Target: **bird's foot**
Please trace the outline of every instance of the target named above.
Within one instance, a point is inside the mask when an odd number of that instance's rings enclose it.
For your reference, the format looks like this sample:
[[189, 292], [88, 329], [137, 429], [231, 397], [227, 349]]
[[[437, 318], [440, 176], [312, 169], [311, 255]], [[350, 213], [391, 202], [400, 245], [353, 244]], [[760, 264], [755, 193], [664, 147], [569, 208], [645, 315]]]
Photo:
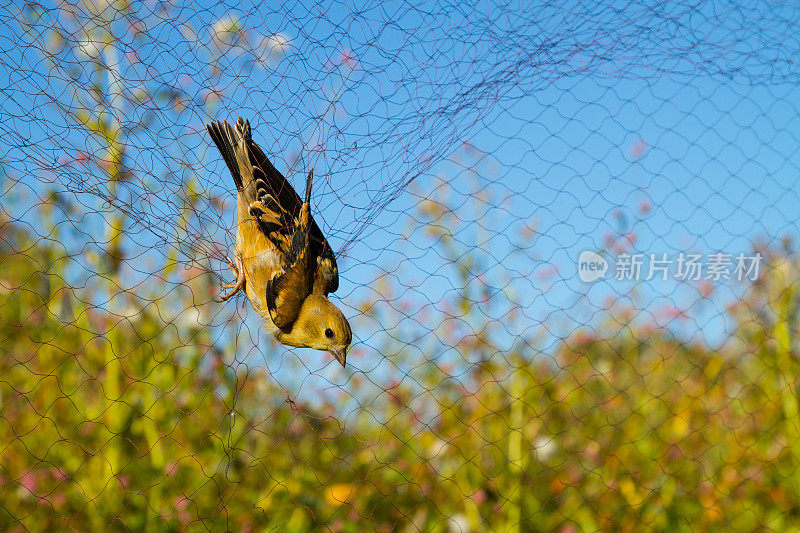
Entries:
[[227, 293], [223, 294], [218, 298], [214, 298], [214, 301], [221, 303], [226, 301], [242, 290], [245, 284], [245, 275], [241, 256], [238, 251], [234, 254], [235, 262], [228, 257], [226, 259], [229, 268], [233, 273], [236, 279], [234, 283], [229, 284], [225, 283], [221, 284], [222, 288], [231, 290]]

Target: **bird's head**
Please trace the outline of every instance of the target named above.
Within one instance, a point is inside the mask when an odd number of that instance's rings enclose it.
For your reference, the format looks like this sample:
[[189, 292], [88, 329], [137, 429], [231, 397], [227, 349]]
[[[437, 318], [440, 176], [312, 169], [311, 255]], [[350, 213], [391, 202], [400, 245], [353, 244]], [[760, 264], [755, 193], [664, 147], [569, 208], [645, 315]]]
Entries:
[[324, 296], [312, 294], [304, 302], [290, 332], [291, 342], [278, 338], [282, 342], [300, 347], [308, 347], [324, 351], [329, 351], [344, 368], [347, 350], [352, 341], [352, 332], [349, 324], [341, 310], [332, 303]]

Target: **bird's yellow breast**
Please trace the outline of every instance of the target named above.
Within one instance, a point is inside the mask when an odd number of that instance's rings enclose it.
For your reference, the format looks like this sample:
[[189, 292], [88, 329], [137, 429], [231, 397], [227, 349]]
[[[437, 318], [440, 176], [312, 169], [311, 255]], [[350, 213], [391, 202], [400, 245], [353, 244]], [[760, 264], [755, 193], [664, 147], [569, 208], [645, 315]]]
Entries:
[[237, 234], [237, 249], [241, 256], [246, 279], [245, 286], [246, 294], [252, 306], [264, 319], [268, 330], [275, 335], [278, 330], [270, 317], [266, 302], [266, 283], [272, 277], [273, 273], [281, 268], [281, 255], [272, 242], [267, 239], [260, 230], [252, 217], [243, 218], [238, 225]]

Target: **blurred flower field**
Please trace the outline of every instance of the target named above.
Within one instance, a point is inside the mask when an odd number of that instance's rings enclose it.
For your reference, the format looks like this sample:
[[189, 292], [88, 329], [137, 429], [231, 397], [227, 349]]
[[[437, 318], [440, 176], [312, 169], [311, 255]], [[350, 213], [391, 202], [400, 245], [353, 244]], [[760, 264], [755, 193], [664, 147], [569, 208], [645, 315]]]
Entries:
[[[107, 271], [79, 289], [69, 286], [56, 223], [48, 240], [36, 240], [22, 225], [5, 220], [0, 225], [1, 302], [4, 318], [0, 323], [0, 524], [4, 530], [168, 530], [393, 531], [563, 531], [788, 530], [798, 526], [800, 435], [797, 395], [798, 266], [790, 249], [767, 251], [767, 267], [758, 280], [742, 288], [743, 299], [728, 311], [736, 331], [713, 351], [705, 343], [681, 341], [670, 331], [636, 319], [636, 309], [613, 304], [604, 319], [561, 340], [549, 357], [533, 356], [536, 339], [521, 339], [498, 360], [490, 330], [460, 339], [444, 324], [431, 330], [476, 363], [460, 369], [424, 360], [420, 380], [397, 380], [377, 394], [357, 376], [348, 383], [358, 408], [344, 419], [335, 396], [293, 403], [269, 375], [255, 367], [231, 364], [231, 345], [221, 345], [197, 321], [206, 308], [168, 320], [164, 301], [141, 306], [133, 295], [124, 295], [131, 309], [124, 316], [86, 303], [88, 293], [108, 291], [116, 267], [107, 257], [88, 258]], [[193, 308], [192, 295], [217, 289], [210, 275], [188, 270], [184, 282], [192, 290], [168, 304], [172, 308]], [[466, 322], [479, 308], [463, 295], [450, 302]], [[42, 207], [43, 213], [65, 204], [54, 196]], [[446, 254], [452, 240], [432, 232]]]

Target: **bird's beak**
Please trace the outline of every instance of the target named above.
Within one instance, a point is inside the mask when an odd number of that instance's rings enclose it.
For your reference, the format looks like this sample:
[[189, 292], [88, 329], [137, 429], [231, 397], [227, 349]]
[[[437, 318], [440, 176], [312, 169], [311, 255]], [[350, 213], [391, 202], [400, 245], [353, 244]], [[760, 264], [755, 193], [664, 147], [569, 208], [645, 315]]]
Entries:
[[346, 357], [347, 347], [334, 347], [329, 350], [331, 354], [335, 357], [336, 360], [339, 361], [342, 366], [345, 367], [346, 361]]

